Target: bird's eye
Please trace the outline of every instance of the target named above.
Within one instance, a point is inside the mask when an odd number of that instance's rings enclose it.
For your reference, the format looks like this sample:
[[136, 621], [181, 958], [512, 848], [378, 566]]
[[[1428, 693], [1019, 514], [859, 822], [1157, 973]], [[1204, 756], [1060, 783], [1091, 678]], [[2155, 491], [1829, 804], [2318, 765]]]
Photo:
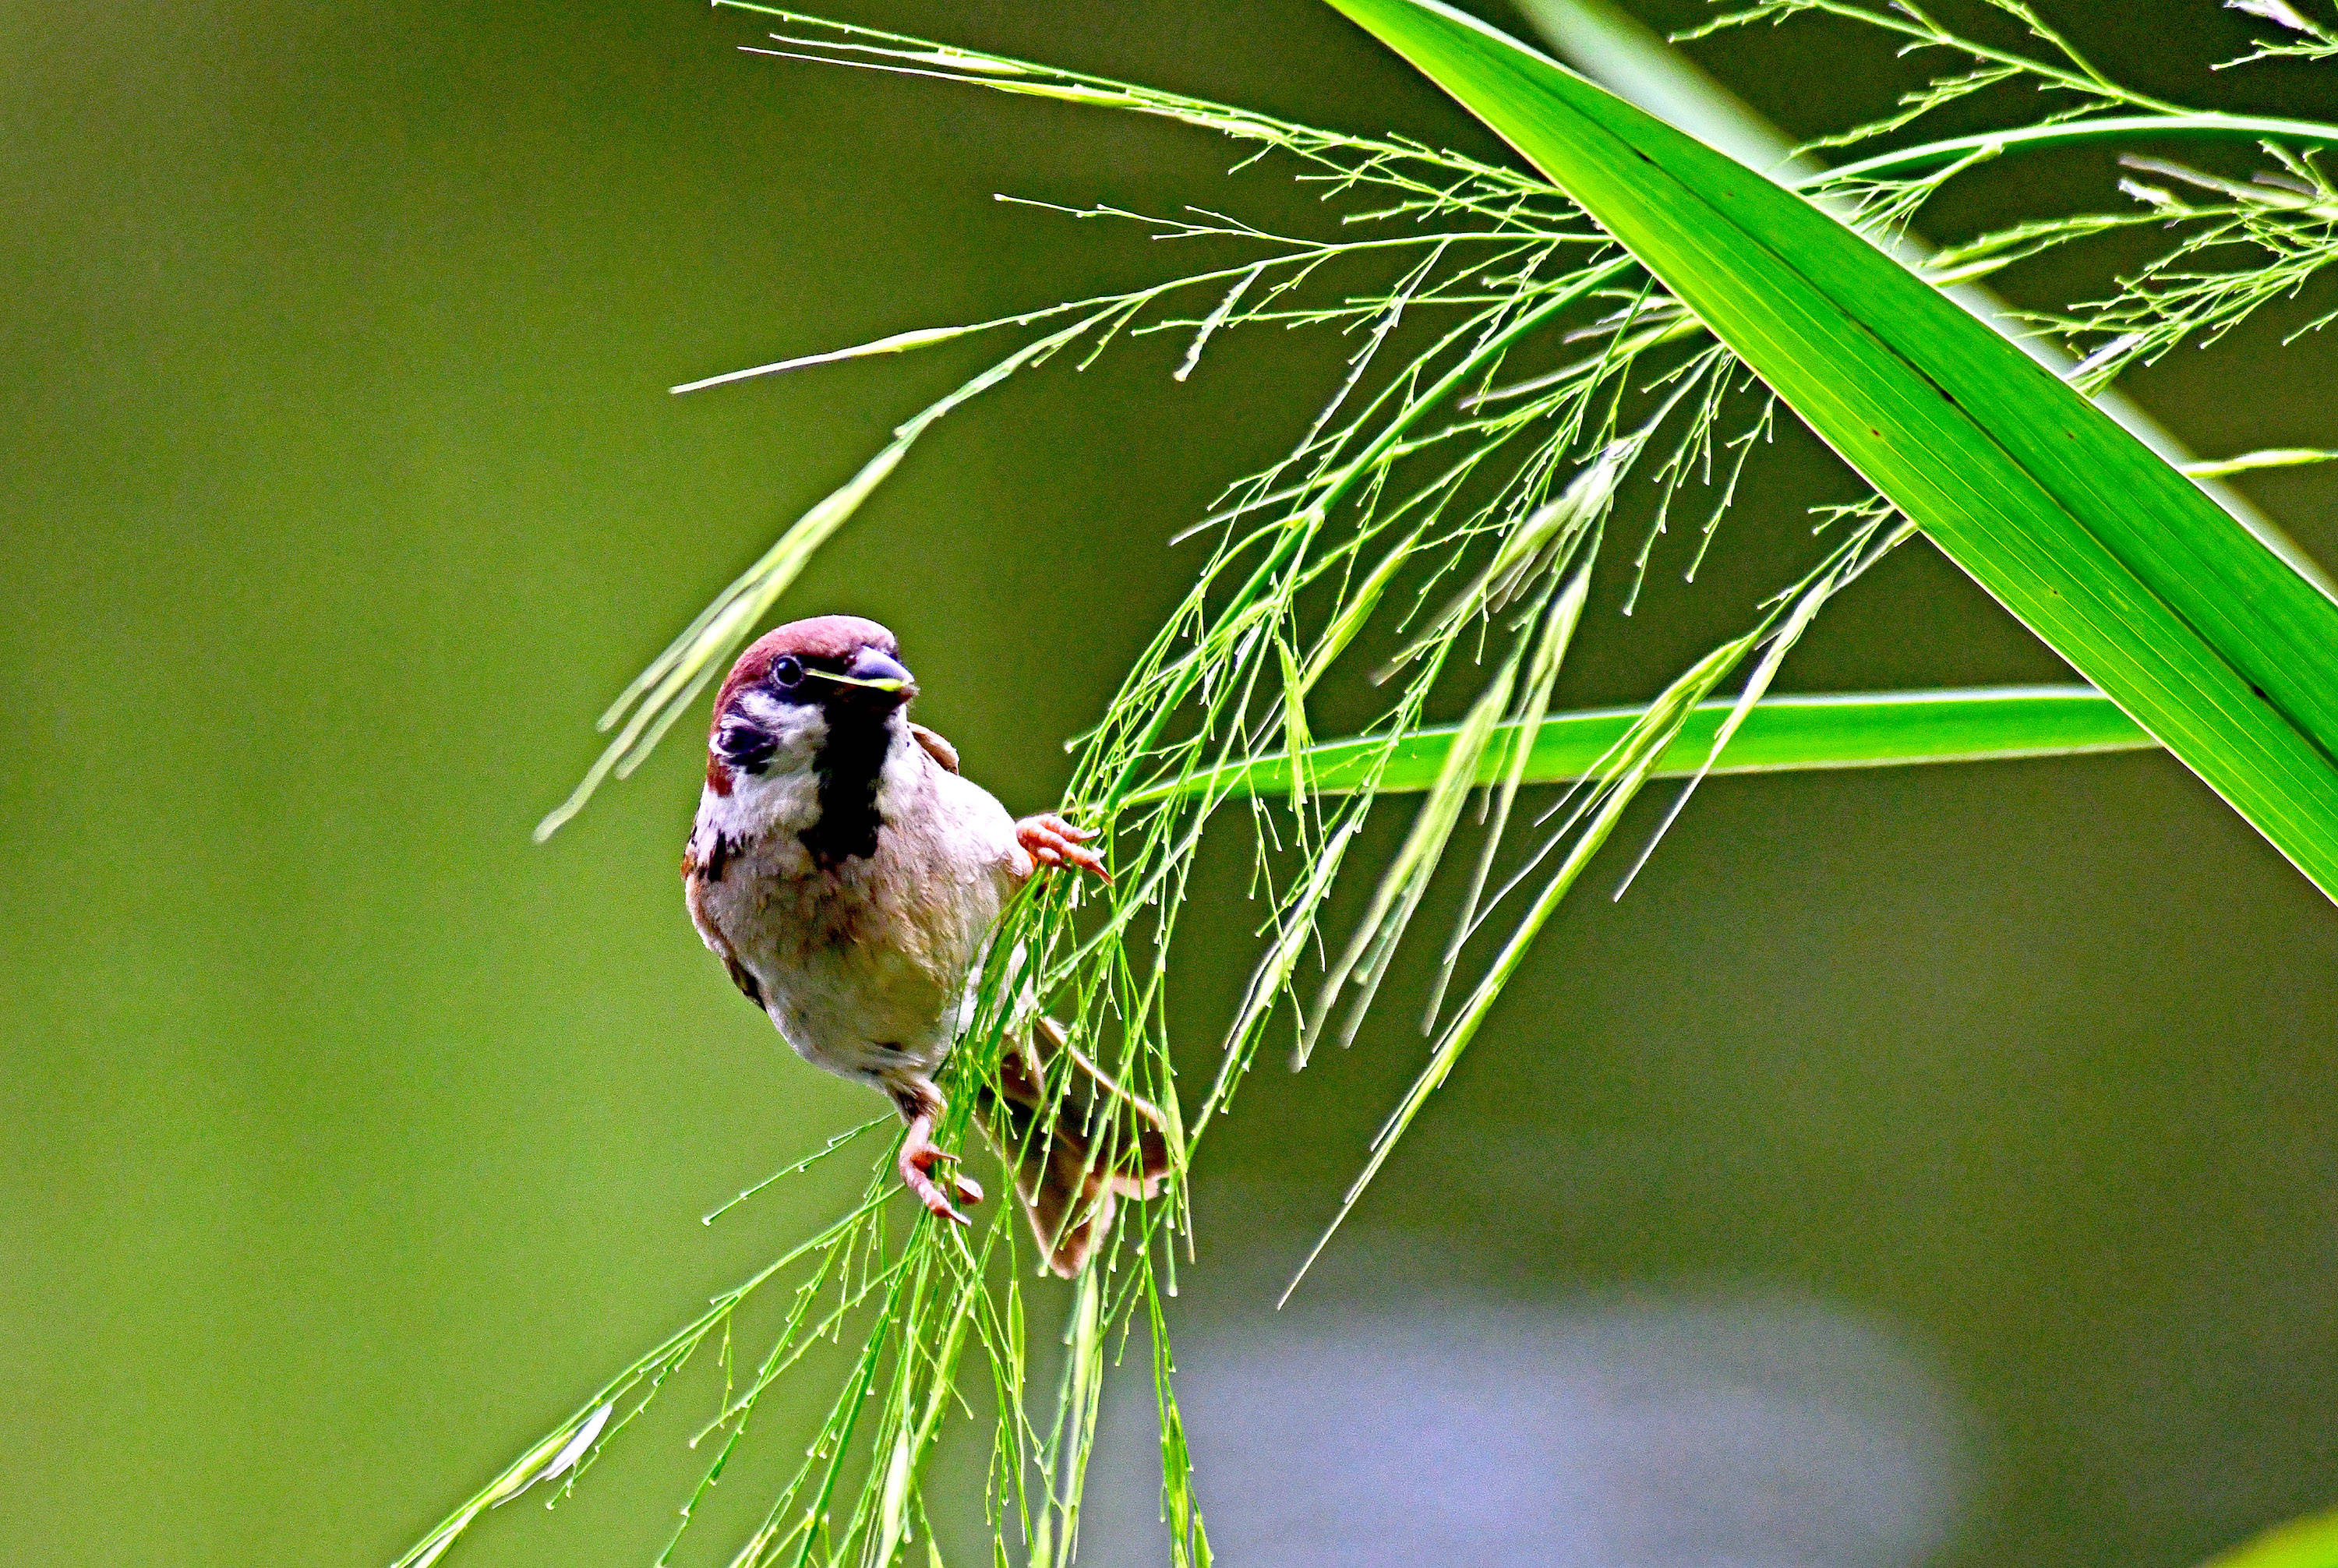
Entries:
[[804, 669], [800, 661], [789, 655], [775, 661], [771, 667], [771, 678], [775, 685], [783, 690], [791, 690], [800, 685], [804, 676]]

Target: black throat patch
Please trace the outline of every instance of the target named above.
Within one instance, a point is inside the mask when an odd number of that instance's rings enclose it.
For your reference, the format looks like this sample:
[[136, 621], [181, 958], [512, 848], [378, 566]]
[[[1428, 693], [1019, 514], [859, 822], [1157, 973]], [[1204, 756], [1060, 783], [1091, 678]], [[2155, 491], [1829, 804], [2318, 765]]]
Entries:
[[882, 822], [877, 802], [881, 769], [890, 743], [889, 711], [854, 711], [851, 705], [839, 701], [829, 708], [830, 730], [813, 764], [818, 781], [819, 821], [800, 832], [799, 838], [821, 870], [832, 870], [846, 860], [874, 856]]

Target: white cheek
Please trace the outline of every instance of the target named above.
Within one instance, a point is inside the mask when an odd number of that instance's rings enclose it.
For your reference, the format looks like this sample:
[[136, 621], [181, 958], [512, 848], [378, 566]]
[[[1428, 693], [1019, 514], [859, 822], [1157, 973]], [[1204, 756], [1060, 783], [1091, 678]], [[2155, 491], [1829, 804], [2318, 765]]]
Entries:
[[794, 832], [810, 826], [819, 818], [818, 781], [812, 765], [826, 737], [828, 724], [818, 707], [781, 702], [761, 692], [748, 692], [741, 701], [744, 714], [775, 740], [776, 750], [759, 772], [732, 769], [731, 793], [720, 796], [709, 789], [702, 797], [701, 825], [736, 838], [770, 831]]
[[828, 727], [824, 714], [817, 705], [784, 702], [759, 690], [744, 692], [740, 704], [748, 717], [775, 740], [778, 750], [765, 770], [765, 777], [809, 769], [826, 739]]

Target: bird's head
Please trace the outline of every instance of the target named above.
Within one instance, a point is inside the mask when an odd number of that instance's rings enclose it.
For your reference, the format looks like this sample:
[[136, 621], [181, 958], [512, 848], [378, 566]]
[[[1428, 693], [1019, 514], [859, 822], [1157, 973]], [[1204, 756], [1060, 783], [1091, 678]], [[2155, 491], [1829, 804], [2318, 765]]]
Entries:
[[793, 621], [763, 635], [742, 653], [717, 694], [709, 743], [708, 786], [726, 797], [741, 779], [832, 770], [850, 758], [880, 757], [901, 712], [918, 691], [910, 673], [899, 662], [898, 642], [891, 631], [872, 621], [842, 614]]

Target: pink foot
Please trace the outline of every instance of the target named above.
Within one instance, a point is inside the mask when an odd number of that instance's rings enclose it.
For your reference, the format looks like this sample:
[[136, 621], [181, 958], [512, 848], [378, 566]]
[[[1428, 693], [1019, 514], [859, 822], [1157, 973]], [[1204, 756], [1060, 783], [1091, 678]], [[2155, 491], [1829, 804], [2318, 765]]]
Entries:
[[1017, 840], [1039, 867], [1049, 867], [1068, 864], [1089, 872], [1106, 882], [1112, 880], [1101, 857], [1086, 844], [1096, 837], [1095, 831], [1074, 826], [1051, 812], [1025, 818], [1016, 824]]
[[[919, 1114], [912, 1121], [899, 1153], [898, 1169], [902, 1181], [932, 1214], [964, 1226], [971, 1223], [955, 1206], [930, 1173], [935, 1164], [954, 1165], [958, 1158], [932, 1142], [933, 1116]], [[958, 1199], [970, 1206], [980, 1201], [984, 1195], [979, 1184], [958, 1171], [945, 1172]]]

